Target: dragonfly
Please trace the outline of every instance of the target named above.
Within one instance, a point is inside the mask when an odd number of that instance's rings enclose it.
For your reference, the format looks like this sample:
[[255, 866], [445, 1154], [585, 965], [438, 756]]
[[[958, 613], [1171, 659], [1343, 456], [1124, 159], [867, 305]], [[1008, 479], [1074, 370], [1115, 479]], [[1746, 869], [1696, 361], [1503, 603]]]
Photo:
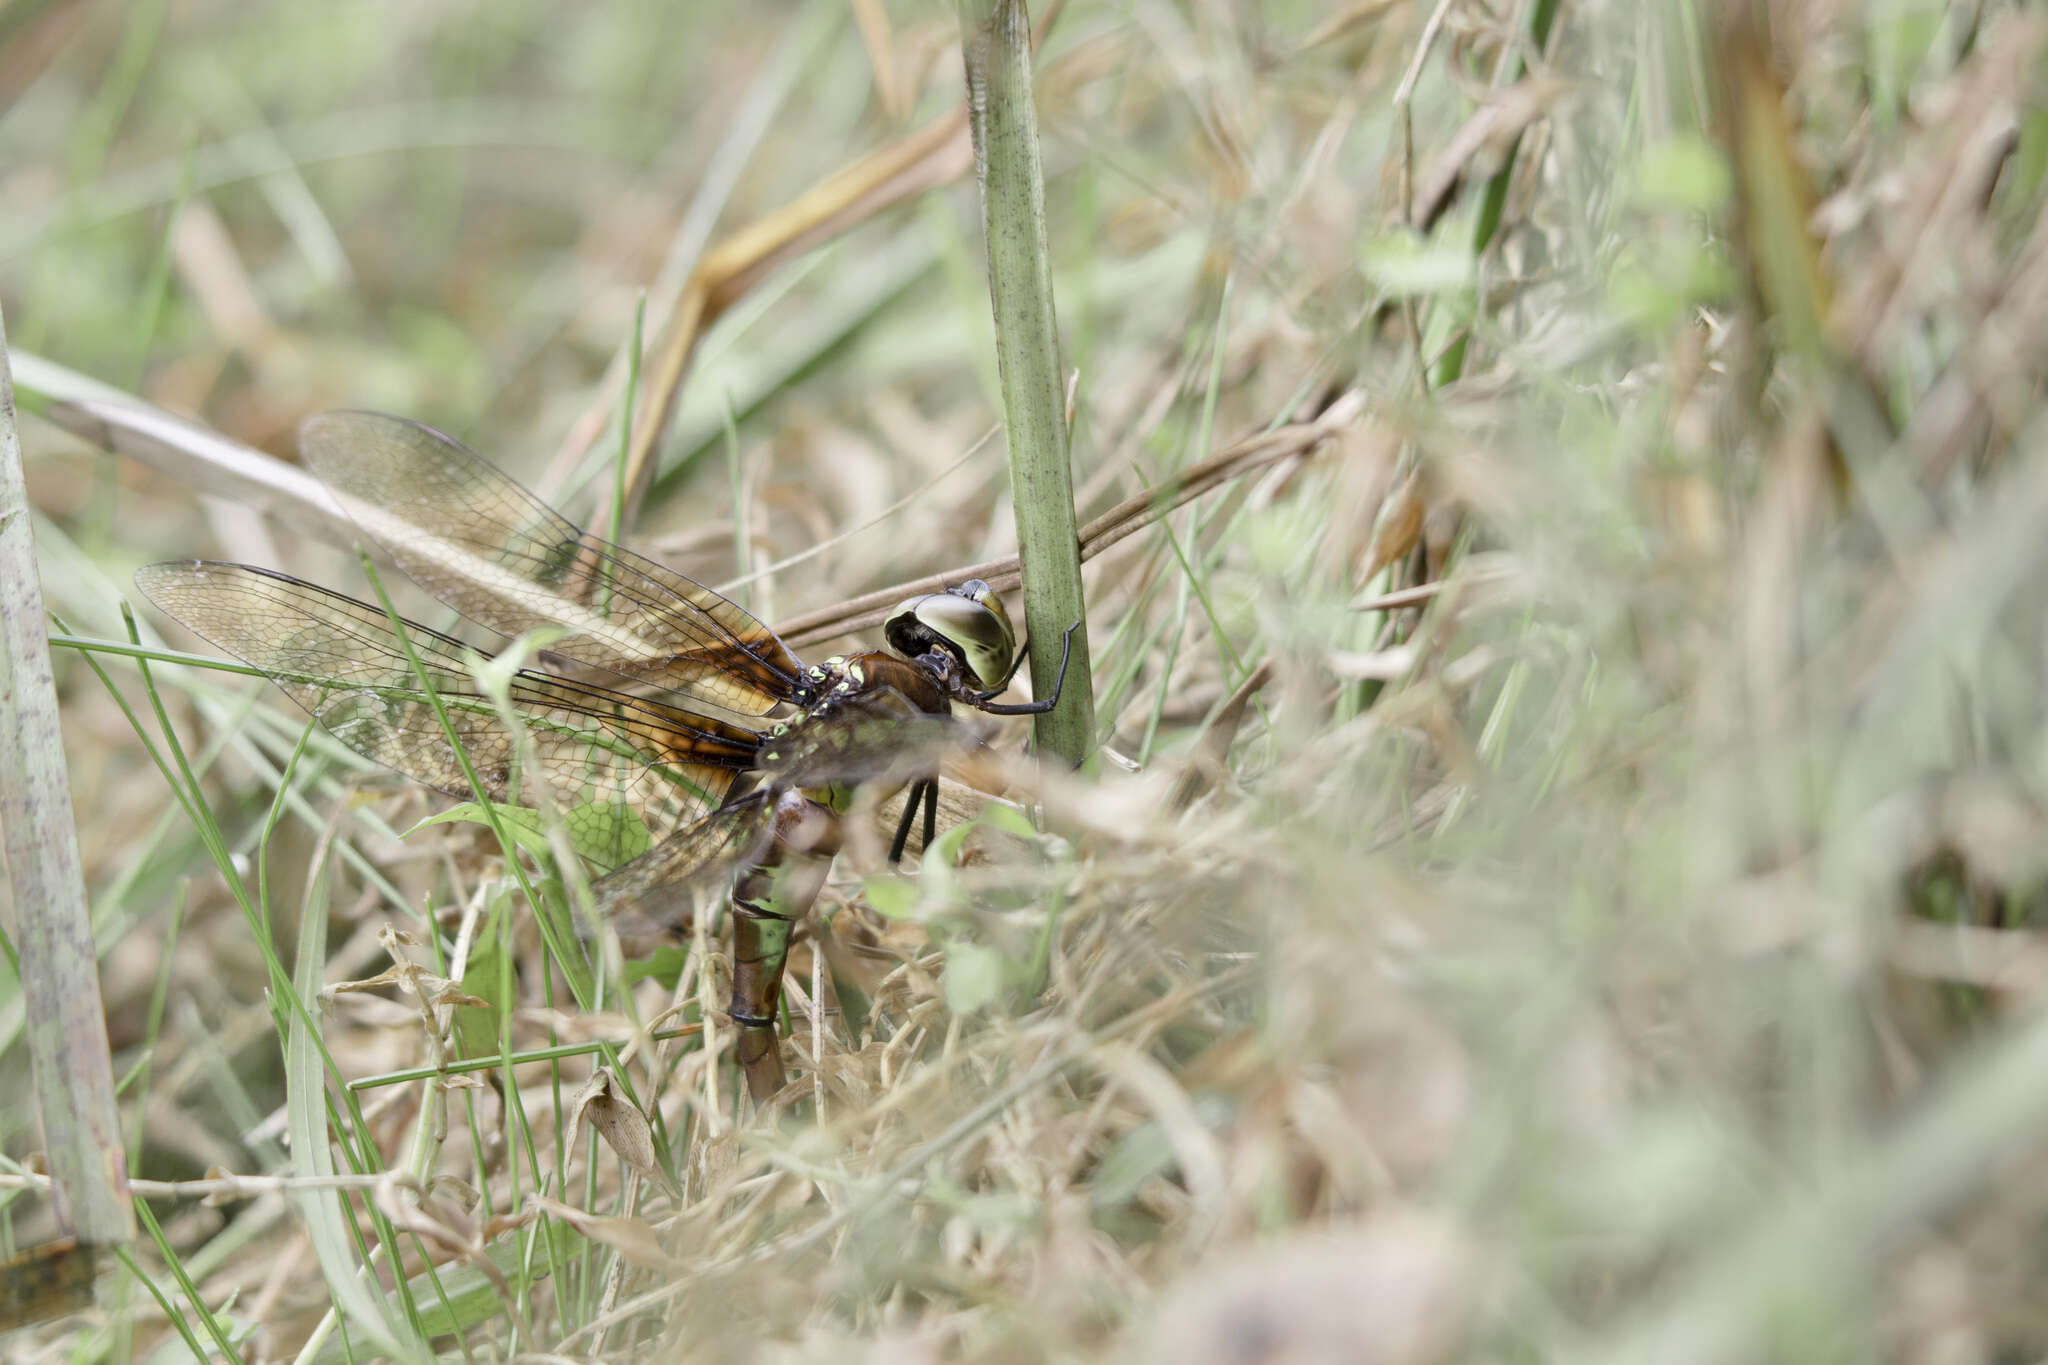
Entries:
[[777, 1026], [783, 973], [793, 932], [820, 892], [859, 791], [906, 793], [888, 856], [899, 861], [922, 809], [924, 847], [935, 838], [941, 759], [980, 743], [955, 715], [955, 704], [994, 716], [1041, 714], [1057, 704], [1074, 627], [1068, 628], [1053, 692], [1036, 702], [999, 703], [1023, 658], [1002, 599], [978, 579], [905, 600], [884, 622], [885, 648], [803, 663], [754, 615], [706, 585], [579, 527], [457, 439], [408, 419], [363, 410], [314, 414], [300, 426], [300, 455], [358, 526], [422, 589], [493, 634], [538, 641], [541, 667], [510, 670], [502, 706], [479, 681], [475, 652], [457, 638], [324, 587], [251, 565], [187, 559], [139, 569], [136, 584], [157, 608], [263, 673], [341, 743], [363, 757], [451, 796], [552, 813], [576, 850], [602, 872], [591, 888], [599, 912], [677, 930], [705, 883], [727, 874], [734, 946], [730, 1011], [739, 1063], [754, 1101], [765, 1104], [787, 1084]]

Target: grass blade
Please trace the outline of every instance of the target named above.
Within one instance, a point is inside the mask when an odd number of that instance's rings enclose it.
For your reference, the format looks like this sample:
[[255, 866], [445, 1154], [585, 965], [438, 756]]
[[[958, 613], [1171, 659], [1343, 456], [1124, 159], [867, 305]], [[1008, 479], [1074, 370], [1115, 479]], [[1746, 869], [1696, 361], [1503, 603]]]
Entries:
[[12, 379], [6, 362], [4, 322], [0, 322], [0, 604], [0, 806], [6, 814], [0, 830], [20, 921], [20, 970], [36, 1096], [59, 1221], [86, 1246], [122, 1245], [134, 1236], [125, 1159], [63, 747], [15, 415]]

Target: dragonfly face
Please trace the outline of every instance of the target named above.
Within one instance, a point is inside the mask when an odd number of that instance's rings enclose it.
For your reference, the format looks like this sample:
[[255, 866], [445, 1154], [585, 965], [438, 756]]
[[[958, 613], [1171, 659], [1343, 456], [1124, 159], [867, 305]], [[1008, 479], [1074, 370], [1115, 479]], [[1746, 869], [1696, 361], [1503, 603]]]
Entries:
[[992, 696], [1006, 685], [1016, 660], [1016, 635], [1000, 598], [981, 580], [973, 579], [940, 593], [910, 598], [896, 608], [885, 624], [885, 638], [891, 649], [913, 662], [935, 652], [955, 662], [968, 685]]
[[[1051, 701], [1008, 707], [991, 703], [1014, 666], [1015, 637], [1000, 600], [979, 580], [903, 603], [884, 629], [894, 653], [870, 652], [803, 666], [764, 623], [708, 587], [581, 529], [459, 442], [416, 422], [364, 411], [311, 417], [300, 430], [301, 454], [350, 515], [414, 581], [464, 616], [504, 636], [545, 629], [548, 654], [618, 680], [618, 687], [522, 668], [511, 677], [512, 725], [474, 680], [462, 642], [409, 621], [402, 641], [381, 609], [282, 574], [244, 565], [186, 561], [144, 567], [135, 580], [156, 606], [265, 673], [351, 750], [447, 794], [473, 795], [457, 745], [485, 798], [554, 811], [579, 851], [608, 873], [594, 886], [601, 908], [677, 925], [689, 886], [735, 867], [770, 871], [783, 856], [829, 855], [838, 838], [817, 835], [818, 810], [834, 815], [828, 794], [863, 784], [912, 784], [891, 857], [900, 856], [921, 801], [931, 842], [940, 758], [972, 740], [950, 716], [955, 700], [998, 715], [1047, 709]], [[734, 896], [736, 920], [783, 922], [780, 938], [754, 944], [747, 999], [733, 1005], [759, 1063], [747, 1069], [757, 1097], [780, 1086], [772, 1020], [790, 914]]]

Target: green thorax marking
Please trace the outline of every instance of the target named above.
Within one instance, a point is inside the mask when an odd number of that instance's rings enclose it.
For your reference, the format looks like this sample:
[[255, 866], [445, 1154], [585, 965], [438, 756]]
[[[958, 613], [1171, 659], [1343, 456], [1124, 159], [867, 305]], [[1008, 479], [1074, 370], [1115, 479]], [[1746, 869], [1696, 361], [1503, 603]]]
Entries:
[[798, 680], [792, 700], [806, 711], [814, 712], [835, 698], [848, 696], [868, 686], [867, 670], [854, 657], [835, 654], [804, 670]]

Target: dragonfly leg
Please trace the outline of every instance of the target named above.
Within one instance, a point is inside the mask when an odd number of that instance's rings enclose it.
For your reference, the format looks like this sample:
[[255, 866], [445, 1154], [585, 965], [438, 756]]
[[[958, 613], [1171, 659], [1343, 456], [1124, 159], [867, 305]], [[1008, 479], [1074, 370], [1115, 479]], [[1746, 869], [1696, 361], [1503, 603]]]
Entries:
[[929, 850], [935, 837], [937, 798], [937, 780], [933, 778], [918, 779], [909, 788], [889, 853], [889, 861], [893, 864], [899, 862], [907, 846], [908, 837], [915, 824], [920, 802], [925, 806], [925, 817], [923, 850]]
[[784, 966], [795, 922], [806, 914], [821, 888], [840, 841], [839, 819], [830, 809], [793, 790], [776, 796], [773, 842], [763, 856], [740, 873], [731, 895], [734, 924], [734, 959], [731, 1016], [738, 1029], [737, 1055], [754, 1101], [764, 1103], [782, 1088], [786, 1079], [780, 1054], [777, 1026]]
[[[1062, 654], [1051, 695], [1033, 702], [1014, 704], [996, 704], [991, 699], [1002, 691], [1001, 687], [989, 692], [973, 694], [971, 698], [972, 704], [985, 713], [995, 715], [1034, 715], [1049, 712], [1056, 707], [1062, 690], [1071, 648], [1071, 637], [1081, 623], [1077, 621], [1065, 629], [1062, 639]], [[1013, 677], [1019, 664], [1013, 663], [1011, 672]], [[1024, 656], [1021, 651], [1018, 656], [1020, 663]]]

